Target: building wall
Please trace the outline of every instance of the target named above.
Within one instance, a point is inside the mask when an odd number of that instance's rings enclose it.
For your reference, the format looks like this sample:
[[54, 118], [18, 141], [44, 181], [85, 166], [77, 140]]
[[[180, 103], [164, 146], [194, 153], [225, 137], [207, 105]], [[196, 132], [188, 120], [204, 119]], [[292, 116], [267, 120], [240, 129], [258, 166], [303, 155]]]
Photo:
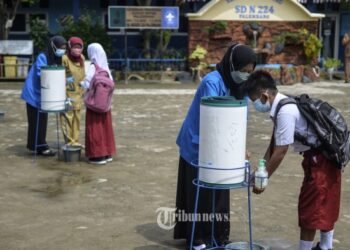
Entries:
[[[206, 57], [207, 63], [211, 64], [215, 64], [219, 62], [230, 45], [237, 42], [245, 44], [251, 44], [252, 41], [248, 39], [243, 32], [243, 25], [249, 23], [245, 21], [229, 21], [226, 30], [219, 33], [208, 34], [205, 27], [212, 27], [215, 22], [207, 21], [189, 21], [189, 25], [188, 40], [189, 38], [188, 49], [189, 55], [193, 52], [198, 44], [207, 49], [208, 53]], [[310, 33], [318, 34], [318, 21], [298, 22], [286, 22], [282, 21], [278, 22], [272, 21], [263, 21], [258, 24], [263, 27], [263, 31], [257, 42], [257, 53], [264, 53], [266, 57], [266, 63], [285, 63], [300, 64], [305, 63], [305, 57], [303, 57], [303, 49], [302, 45], [288, 45], [288, 41], [285, 48], [281, 54], [277, 55], [274, 54], [274, 37], [285, 31], [292, 32], [296, 32], [301, 28], [306, 28]], [[264, 49], [265, 43], [269, 43], [273, 46], [271, 50]]]

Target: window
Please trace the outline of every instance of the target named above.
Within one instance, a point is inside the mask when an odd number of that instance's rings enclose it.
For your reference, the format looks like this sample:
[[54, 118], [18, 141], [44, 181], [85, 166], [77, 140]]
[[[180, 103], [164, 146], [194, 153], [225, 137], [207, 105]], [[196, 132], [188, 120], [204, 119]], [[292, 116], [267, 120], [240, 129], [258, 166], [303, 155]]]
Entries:
[[103, 8], [107, 8], [108, 6], [109, 4], [110, 6], [109, 0], [100, 0], [100, 7]]
[[47, 15], [43, 13], [30, 13], [32, 14], [26, 13], [17, 13], [15, 18], [11, 30], [10, 28], [10, 33], [28, 33], [30, 30], [30, 20], [32, 20], [35, 18], [37, 18], [45, 24], [47, 24]]
[[21, 3], [20, 3], [22, 8], [36, 7], [43, 8], [49, 8], [49, 0], [40, 0], [38, 1], [37, 1], [32, 4], [31, 5], [29, 1], [21, 1]]
[[24, 14], [17, 14], [13, 22], [12, 27], [10, 30], [10, 32], [25, 32], [26, 30], [26, 15]]

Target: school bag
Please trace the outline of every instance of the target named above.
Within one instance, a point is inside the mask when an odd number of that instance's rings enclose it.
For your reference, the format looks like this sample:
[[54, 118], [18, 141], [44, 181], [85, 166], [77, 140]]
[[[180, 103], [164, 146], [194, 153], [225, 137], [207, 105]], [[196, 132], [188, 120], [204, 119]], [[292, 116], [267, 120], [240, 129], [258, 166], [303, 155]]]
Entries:
[[106, 70], [100, 67], [96, 64], [94, 64], [96, 69], [95, 73], [93, 77], [90, 82], [90, 86], [88, 90], [84, 96], [84, 102], [87, 107], [92, 110], [99, 113], [105, 113], [111, 109], [113, 92], [114, 90], [114, 82], [110, 79], [109, 74]]
[[295, 133], [294, 137], [303, 144], [319, 150], [323, 153], [325, 157], [332, 161], [341, 169], [342, 169], [346, 166], [350, 159], [350, 138], [348, 128], [344, 117], [333, 107], [326, 102], [315, 98], [310, 98], [306, 93], [299, 96], [289, 97], [281, 100], [277, 105], [274, 118], [275, 125], [277, 120], [277, 115], [281, 107], [287, 104], [296, 104], [301, 114], [306, 120], [308, 125], [315, 131], [318, 138], [317, 143], [306, 136]]

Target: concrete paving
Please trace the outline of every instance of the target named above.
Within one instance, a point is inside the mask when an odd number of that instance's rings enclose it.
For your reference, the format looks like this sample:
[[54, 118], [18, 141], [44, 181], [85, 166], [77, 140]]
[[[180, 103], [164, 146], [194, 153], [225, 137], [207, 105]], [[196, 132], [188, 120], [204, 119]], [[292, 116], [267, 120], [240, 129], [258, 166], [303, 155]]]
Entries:
[[[112, 114], [118, 153], [114, 161], [104, 166], [93, 166], [84, 161], [76, 163], [66, 163], [56, 158], [39, 158], [34, 162], [31, 154], [26, 151], [27, 122], [24, 102], [20, 98], [20, 84], [0, 84], [0, 109], [6, 112], [0, 123], [0, 249], [9, 250], [19, 249], [38, 250], [51, 250], [72, 249], [76, 250], [119, 249], [155, 250], [160, 249], [184, 249], [184, 242], [172, 240], [172, 230], [164, 230], [158, 226], [156, 210], [161, 207], [174, 208], [178, 163], [178, 149], [175, 143], [176, 137], [195, 91], [195, 86], [136, 85], [118, 86], [114, 97]], [[301, 157], [290, 150], [287, 157], [272, 178], [266, 191], [261, 195], [252, 195], [254, 240], [261, 242], [273, 249], [297, 249], [299, 230], [297, 222], [297, 201], [303, 175], [300, 165]], [[322, 82], [305, 85], [282, 86], [279, 91], [290, 94], [306, 92], [313, 96], [326, 100], [339, 109], [350, 123], [350, 107], [349, 102], [350, 86], [339, 82]], [[254, 166], [263, 154], [268, 143], [272, 128], [271, 122], [266, 115], [256, 113], [251, 107], [249, 119], [247, 148], [252, 152], [252, 162]], [[343, 183], [341, 212], [335, 231], [334, 247], [338, 250], [350, 250], [350, 169], [346, 169], [342, 178]], [[231, 194], [231, 241], [241, 241], [248, 239], [247, 208], [247, 190], [233, 190]], [[53, 147], [57, 147], [55, 115], [49, 113], [48, 138], [49, 144]], [[84, 119], [82, 119], [81, 143], [84, 143]]]

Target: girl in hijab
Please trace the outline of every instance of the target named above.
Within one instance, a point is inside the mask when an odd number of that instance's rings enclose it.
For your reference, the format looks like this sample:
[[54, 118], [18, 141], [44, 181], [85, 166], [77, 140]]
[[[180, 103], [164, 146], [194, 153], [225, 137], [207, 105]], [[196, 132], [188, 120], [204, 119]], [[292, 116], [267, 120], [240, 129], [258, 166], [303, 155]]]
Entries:
[[[28, 125], [27, 148], [32, 151], [37, 150], [36, 154], [46, 156], [54, 156], [55, 152], [47, 146], [46, 135], [48, 114], [39, 112], [41, 104], [41, 67], [56, 65], [62, 65], [62, 57], [66, 51], [66, 40], [60, 36], [54, 36], [49, 41], [49, 43], [45, 51], [39, 54], [36, 60], [33, 64], [25, 81], [22, 91], [21, 97], [26, 103]], [[39, 119], [37, 141], [37, 147], [35, 146], [37, 119], [39, 115]]]
[[[105, 113], [97, 113], [87, 107], [86, 114], [86, 121], [85, 144], [85, 148], [86, 156], [91, 164], [105, 164], [113, 160], [112, 155], [114, 155], [116, 152], [112, 122], [111, 110]], [[93, 43], [88, 46], [87, 53], [88, 51], [88, 57], [91, 62], [87, 71], [86, 76], [83, 82], [81, 82], [81, 86], [87, 90], [94, 75], [96, 70], [95, 65], [97, 65], [101, 68], [105, 69], [108, 73], [111, 80], [113, 80], [109, 69], [106, 54], [103, 48], [99, 43]]]
[[[192, 182], [197, 176], [197, 168], [190, 164], [198, 160], [199, 140], [199, 114], [201, 97], [208, 96], [233, 96], [237, 99], [245, 98], [246, 94], [244, 90], [243, 84], [255, 67], [256, 61], [254, 52], [248, 46], [240, 44], [233, 44], [227, 51], [221, 61], [216, 67], [216, 70], [208, 74], [204, 77], [197, 90], [186, 117], [183, 123], [176, 142], [179, 147], [180, 154], [178, 176], [176, 202], [176, 223], [174, 233], [174, 239], [185, 239], [189, 248], [191, 241], [192, 221], [182, 221], [177, 219], [183, 214], [189, 215], [194, 213], [194, 205], [196, 194], [196, 187]], [[210, 214], [212, 210], [212, 202], [214, 202], [216, 214], [221, 214], [223, 221], [215, 221], [215, 237], [219, 245], [224, 245], [229, 241], [230, 227], [229, 217], [230, 213], [229, 190], [217, 190], [215, 202], [211, 200], [212, 195], [211, 190], [206, 189], [202, 189], [199, 197], [198, 210], [199, 218], [205, 218], [204, 214]], [[206, 248], [211, 241], [211, 221], [203, 222], [197, 221], [194, 238], [193, 249], [197, 250]]]
[[72, 99], [72, 110], [60, 114], [61, 122], [61, 126], [64, 137], [67, 144], [75, 146], [82, 146], [79, 142], [81, 112], [83, 88], [80, 86], [80, 82], [84, 80], [85, 76], [84, 57], [82, 54], [83, 48], [83, 42], [81, 38], [77, 37], [71, 37], [68, 42], [67, 54], [63, 56], [62, 61], [63, 66], [66, 68], [67, 85], [66, 86], [66, 97]]

